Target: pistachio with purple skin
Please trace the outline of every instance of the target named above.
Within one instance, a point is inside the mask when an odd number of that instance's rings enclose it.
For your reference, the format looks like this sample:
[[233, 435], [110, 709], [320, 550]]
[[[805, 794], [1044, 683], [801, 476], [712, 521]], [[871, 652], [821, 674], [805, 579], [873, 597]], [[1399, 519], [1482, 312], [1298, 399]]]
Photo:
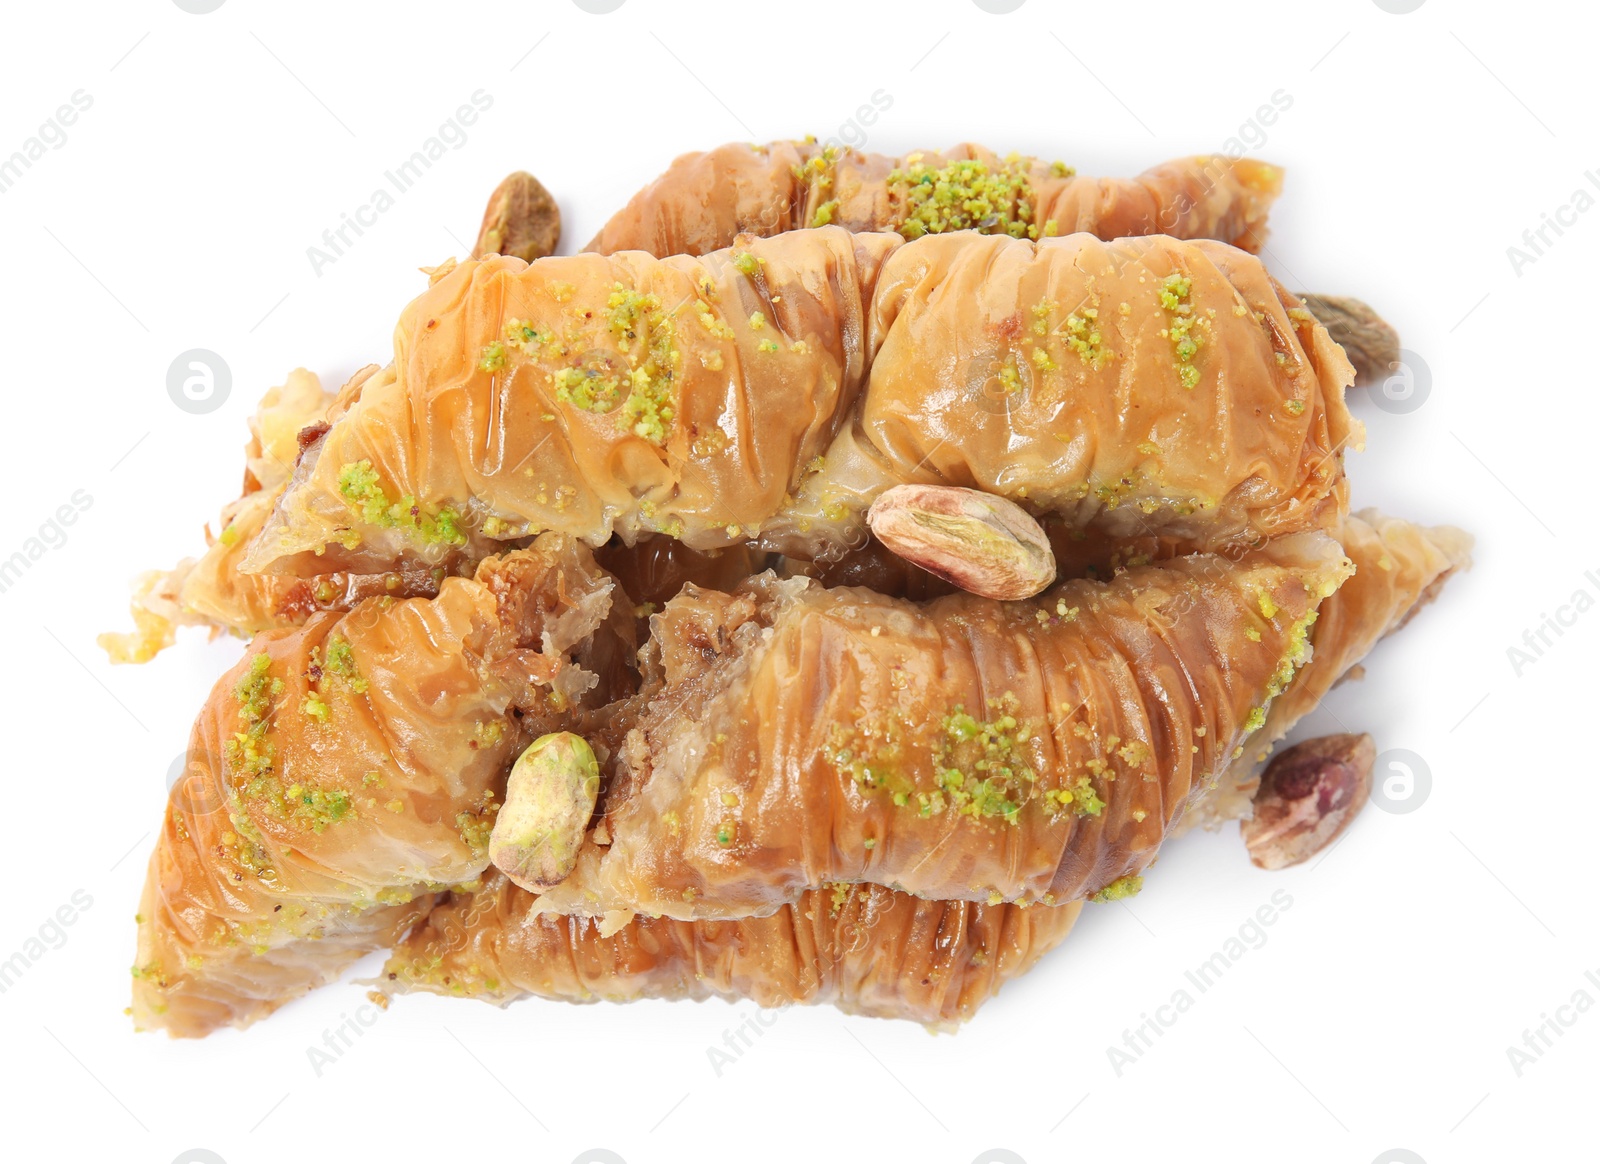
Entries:
[[547, 189], [531, 174], [519, 171], [508, 175], [490, 196], [471, 257], [476, 259], [493, 254], [511, 255], [530, 262], [553, 254], [559, 240], [561, 224], [559, 208]]
[[1024, 600], [1043, 591], [1057, 576], [1052, 546], [1038, 522], [1019, 506], [1009, 500], [974, 489], [952, 486], [905, 484], [892, 487], [874, 500], [866, 519], [876, 538], [893, 553], [973, 594], [999, 600]]
[[1339, 837], [1369, 798], [1376, 749], [1370, 735], [1342, 734], [1310, 739], [1284, 750], [1268, 764], [1254, 802], [1254, 818], [1241, 822], [1241, 833], [1253, 864], [1272, 871], [1296, 865], [1328, 847]]

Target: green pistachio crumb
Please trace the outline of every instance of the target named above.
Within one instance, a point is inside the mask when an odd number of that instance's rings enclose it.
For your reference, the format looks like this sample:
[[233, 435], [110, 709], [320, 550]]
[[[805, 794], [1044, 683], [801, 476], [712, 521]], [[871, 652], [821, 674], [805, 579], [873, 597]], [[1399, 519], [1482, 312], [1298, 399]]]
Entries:
[[1126, 899], [1138, 894], [1142, 888], [1143, 880], [1139, 874], [1128, 874], [1112, 882], [1090, 896], [1092, 901], [1102, 903]]

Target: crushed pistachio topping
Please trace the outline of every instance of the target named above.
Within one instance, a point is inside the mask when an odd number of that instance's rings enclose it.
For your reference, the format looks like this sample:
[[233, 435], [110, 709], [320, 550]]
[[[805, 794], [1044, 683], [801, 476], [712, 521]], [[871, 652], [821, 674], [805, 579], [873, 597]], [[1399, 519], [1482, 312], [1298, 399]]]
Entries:
[[341, 789], [326, 789], [302, 782], [293, 782], [286, 786], [275, 774], [264, 774], [249, 781], [240, 788], [242, 795], [263, 808], [272, 818], [297, 824], [319, 834], [331, 825], [336, 824], [353, 814], [353, 804], [348, 794]]
[[131, 974], [134, 979], [148, 982], [158, 989], [164, 990], [169, 987], [170, 983], [161, 967], [159, 962], [152, 961], [143, 966], [131, 966]]
[[1104, 481], [1094, 486], [1092, 490], [1095, 497], [1109, 509], [1115, 509], [1131, 494], [1138, 488], [1143, 476], [1139, 471], [1133, 471], [1113, 481]]
[[1070, 809], [1079, 817], [1096, 817], [1104, 810], [1105, 802], [1098, 794], [1090, 777], [1082, 776], [1071, 787], [1048, 791], [1044, 795], [1045, 802], [1058, 811]]
[[242, 776], [249, 777], [270, 772], [272, 767], [273, 743], [266, 737], [269, 730], [276, 697], [284, 691], [283, 679], [271, 676], [271, 656], [263, 651], [253, 657], [248, 669], [235, 686], [235, 697], [239, 707], [239, 722], [243, 729], [234, 733], [224, 746], [224, 755], [231, 769]]
[[676, 328], [672, 314], [663, 311], [658, 297], [652, 294], [642, 295], [617, 283], [608, 301], [611, 314], [611, 330], [629, 356], [633, 368], [627, 380], [628, 391], [619, 422], [636, 436], [659, 446], [665, 444], [667, 432], [677, 412], [675, 385], [681, 355], [675, 344]]
[[235, 792], [235, 802], [229, 813], [229, 820], [234, 830], [222, 833], [219, 840], [240, 867], [262, 880], [272, 880], [276, 875], [271, 863], [271, 857], [265, 847], [264, 839], [252, 820], [237, 801]]
[[[617, 423], [623, 430], [662, 446], [676, 412], [676, 384], [682, 357], [676, 345], [675, 311], [664, 310], [658, 296], [613, 283], [602, 318], [619, 353], [587, 351], [581, 323], [597, 313], [573, 308], [571, 313], [580, 318], [580, 329], [563, 337], [523, 319], [512, 319], [505, 325], [505, 338], [486, 349], [486, 362], [492, 350], [497, 365], [514, 350], [531, 359], [543, 355], [569, 362], [549, 373], [556, 400], [580, 411], [598, 414], [617, 412]], [[713, 336], [729, 338], [733, 331], [718, 318], [706, 300], [715, 297], [715, 285], [706, 278], [692, 307], [701, 325]], [[570, 284], [551, 284], [558, 302], [570, 297]], [[713, 353], [717, 366], [721, 365], [721, 353]]]
[[809, 226], [814, 228], [832, 224], [839, 205], [837, 200], [830, 200], [819, 205], [813, 215]]
[[1125, 763], [1134, 768], [1141, 767], [1154, 756], [1147, 743], [1141, 740], [1130, 739], [1115, 749], [1115, 754]]
[[734, 335], [733, 329], [717, 317], [709, 303], [699, 299], [695, 307], [697, 319], [705, 330], [715, 338], [731, 339]]
[[[835, 164], [841, 152], [837, 147], [827, 145], [816, 155], [808, 159], [804, 164], [791, 166], [791, 174], [798, 181], [804, 182], [808, 188], [823, 189], [832, 186], [834, 179]], [[808, 137], [803, 144], [813, 144], [815, 137]]]
[[1171, 341], [1180, 379], [1185, 388], [1193, 389], [1199, 382], [1200, 374], [1193, 361], [1202, 344], [1196, 327], [1197, 321], [1190, 299], [1192, 280], [1175, 272], [1166, 278], [1160, 293], [1161, 306], [1170, 314], [1166, 335]]
[[355, 664], [349, 642], [335, 635], [329, 640], [325, 668], [345, 680], [354, 692], [365, 693], [368, 686], [367, 682], [359, 673]]
[[1039, 238], [1039, 228], [1033, 220], [1035, 208], [1028, 163], [1013, 153], [994, 169], [981, 160], [956, 159], [937, 169], [930, 169], [915, 154], [908, 158], [906, 167], [891, 171], [886, 180], [888, 192], [901, 200], [903, 218], [898, 232], [908, 239], [951, 231], [972, 229], [991, 234], [1005, 234], [1015, 238]]
[[933, 789], [919, 788], [905, 773], [908, 729], [896, 719], [881, 728], [863, 724], [835, 725], [830, 739], [830, 758], [840, 772], [848, 774], [864, 792], [886, 791], [896, 807], [913, 807], [925, 818], [948, 812], [979, 819], [999, 819], [1016, 825], [1022, 804], [1033, 795], [1038, 776], [1037, 725], [1016, 715], [1020, 701], [1009, 693], [1001, 698], [987, 700], [986, 719], [977, 718], [958, 704], [940, 720], [936, 733], [923, 745], [932, 766]]
[[[275, 701], [284, 691], [283, 679], [271, 676], [271, 656], [264, 652], [253, 657], [249, 668], [234, 689], [243, 731], [236, 731], [224, 748], [225, 757], [235, 776], [237, 794], [259, 805], [273, 818], [296, 823], [318, 833], [351, 814], [351, 800], [344, 791], [323, 789], [302, 781], [285, 785], [274, 770], [274, 747], [267, 735], [276, 708]], [[222, 843], [232, 848], [241, 865], [261, 877], [269, 873], [263, 839], [241, 805], [229, 813], [234, 832], [223, 834]], [[316, 701], [327, 711], [319, 696]]]
[[1007, 396], [1011, 396], [1021, 392], [1023, 387], [1019, 370], [1014, 357], [1010, 357], [1001, 368], [998, 374], [998, 382]]
[[429, 513], [411, 494], [391, 502], [381, 485], [378, 474], [369, 459], [343, 465], [338, 478], [339, 492], [364, 523], [382, 528], [403, 530], [425, 544], [464, 544], [467, 540], [459, 512], [448, 506], [442, 507], [435, 513]]
[[314, 647], [310, 655], [310, 663], [304, 675], [309, 688], [300, 705], [301, 713], [324, 724], [330, 722], [331, 708], [329, 697], [337, 684], [356, 694], [364, 694], [368, 688], [367, 680], [361, 675], [355, 663], [348, 641], [335, 634], [328, 641], [326, 648]]
[[501, 341], [494, 341], [484, 348], [479, 364], [482, 370], [491, 373], [502, 370], [507, 366], [508, 361], [505, 346]]
[[271, 656], [264, 651], [254, 656], [248, 669], [235, 686], [235, 697], [240, 707], [241, 720], [253, 726], [263, 723], [272, 711], [272, 699], [283, 691], [283, 680], [271, 677]]
[[1103, 903], [1126, 899], [1139, 893], [1143, 885], [1143, 878], [1138, 874], [1128, 874], [1112, 882], [1093, 894], [1090, 899], [1095, 902]]
[[482, 857], [487, 852], [494, 824], [501, 807], [495, 800], [494, 790], [485, 790], [476, 807], [460, 812], [455, 816], [455, 824], [464, 845], [477, 857]]
[[933, 815], [947, 806], [958, 814], [979, 817], [999, 817], [1015, 825], [1022, 799], [1038, 777], [1026, 747], [1036, 727], [1027, 721], [1019, 721], [1015, 714], [1019, 704], [1014, 696], [988, 701], [995, 718], [980, 720], [958, 705], [942, 720], [940, 737], [933, 747], [936, 791], [918, 794], [917, 801], [923, 815]]
[[1297, 669], [1310, 658], [1310, 630], [1318, 618], [1318, 611], [1312, 610], [1294, 622], [1291, 626], [1285, 651], [1267, 689], [1267, 700], [1274, 698], [1284, 690], [1292, 680]]
[[557, 343], [554, 335], [541, 332], [528, 321], [514, 318], [507, 322], [504, 333], [506, 343], [527, 355], [534, 355], [540, 347]]
[[1067, 315], [1063, 325], [1063, 331], [1068, 348], [1075, 353], [1084, 364], [1098, 371], [1113, 355], [1104, 347], [1102, 334], [1098, 322], [1098, 309], [1091, 307]]
[[585, 412], [602, 413], [612, 411], [622, 397], [622, 382], [620, 377], [597, 366], [562, 367], [551, 375], [557, 400]]
[[735, 268], [748, 277], [755, 278], [761, 274], [764, 260], [747, 251], [737, 250], [733, 254], [732, 261]]
[[714, 428], [698, 436], [691, 444], [691, 452], [696, 458], [703, 459], [713, 456], [723, 451], [729, 444], [727, 434], [720, 429]]
[[839, 912], [849, 901], [854, 891], [854, 887], [851, 883], [843, 882], [835, 882], [825, 886], [830, 890], [831, 904], [830, 914], [836, 917]]

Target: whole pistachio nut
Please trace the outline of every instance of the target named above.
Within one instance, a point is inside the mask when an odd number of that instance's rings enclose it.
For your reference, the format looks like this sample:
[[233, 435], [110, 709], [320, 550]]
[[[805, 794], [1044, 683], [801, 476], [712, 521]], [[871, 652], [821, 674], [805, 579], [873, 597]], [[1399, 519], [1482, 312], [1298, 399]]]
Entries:
[[525, 749], [510, 772], [504, 804], [496, 818], [489, 843], [489, 861], [520, 887], [537, 892], [558, 884], [571, 873], [597, 799], [600, 781], [598, 760], [589, 744], [579, 735], [563, 732], [541, 736]]
[[893, 553], [969, 592], [1001, 601], [1030, 598], [1045, 589], [1056, 577], [1056, 566], [1050, 542], [1037, 521], [1019, 506], [1009, 500], [974, 489], [952, 486], [906, 484], [892, 487], [877, 498], [866, 516], [874, 535]]
[[507, 176], [489, 198], [472, 258], [480, 258], [489, 254], [512, 255], [530, 262], [553, 254], [559, 240], [561, 222], [559, 208], [547, 189], [531, 174], [519, 171]]
[[1376, 749], [1370, 735], [1344, 734], [1309, 739], [1283, 751], [1267, 765], [1255, 798], [1253, 819], [1241, 822], [1241, 833], [1253, 864], [1272, 871], [1298, 864], [1333, 844], [1368, 800]]
[[1303, 304], [1343, 349], [1357, 373], [1355, 384], [1359, 386], [1376, 385], [1388, 377], [1394, 365], [1401, 360], [1401, 346], [1397, 331], [1362, 301], [1348, 297], [1302, 293]]

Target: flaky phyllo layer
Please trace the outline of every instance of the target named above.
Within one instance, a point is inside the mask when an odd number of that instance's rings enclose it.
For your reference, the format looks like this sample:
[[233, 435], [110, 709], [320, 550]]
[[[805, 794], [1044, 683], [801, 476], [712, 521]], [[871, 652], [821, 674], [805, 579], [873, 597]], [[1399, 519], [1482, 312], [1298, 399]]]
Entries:
[[1094, 893], [1144, 868], [1176, 815], [1223, 771], [1304, 659], [1317, 607], [1346, 577], [1345, 557], [1332, 538], [1308, 533], [1232, 561], [1206, 554], [1128, 571], [1109, 583], [1072, 581], [1028, 602], [998, 603], [961, 594], [918, 605], [866, 591], [761, 577], [730, 595], [688, 589], [653, 620], [654, 679], [638, 701], [644, 707], [619, 746], [622, 773], [607, 803], [608, 844], [587, 846], [573, 875], [540, 898], [540, 909], [598, 915], [637, 911], [689, 920], [765, 913], [831, 881], [877, 884], [932, 898], [1055, 903]]
[[134, 997], [135, 1020], [180, 1034], [200, 1034], [221, 1023], [247, 1023], [337, 974], [358, 956], [393, 943], [442, 891], [475, 880], [487, 866], [487, 842], [509, 765], [526, 741], [591, 699], [633, 647], [633, 621], [614, 605], [614, 584], [571, 539], [552, 535], [526, 550], [484, 562], [473, 579], [449, 578], [433, 600], [368, 599], [345, 614], [321, 613], [301, 626], [258, 635], [242, 661], [219, 681], [194, 727], [184, 777], [174, 785], [141, 905]]
[[682, 156], [610, 219], [586, 249], [607, 254], [634, 249], [657, 255], [701, 255], [732, 245], [739, 234], [770, 235], [833, 224], [855, 232], [893, 231], [908, 239], [965, 229], [1034, 240], [1082, 232], [1107, 240], [1159, 233], [1183, 239], [1215, 239], [1254, 253], [1265, 239], [1267, 212], [1281, 189], [1282, 170], [1259, 161], [1215, 155], [1184, 158], [1159, 165], [1132, 179], [1099, 179], [1082, 176], [1064, 162], [996, 153], [975, 144], [892, 157], [804, 141], [789, 141], [760, 146], [740, 142]]
[[502, 1005], [528, 995], [575, 1002], [665, 999], [750, 998], [763, 1007], [829, 1003], [849, 1013], [908, 1019], [943, 1028], [969, 1018], [1003, 983], [1024, 973], [1066, 937], [1083, 903], [1029, 909], [1019, 904], [926, 900], [878, 886], [842, 882], [806, 893], [768, 915], [717, 921], [685, 921], [641, 915], [616, 927], [603, 927], [588, 918], [539, 912], [536, 897], [493, 872], [476, 891], [452, 894], [398, 945], [386, 968], [386, 987], [479, 998]]
[[[550, 533], [528, 550], [484, 562], [472, 579], [448, 578], [435, 599], [373, 599], [258, 638], [239, 666], [218, 685], [195, 730], [188, 778], [176, 787], [143, 905], [135, 1006], [139, 1021], [185, 1034], [252, 1019], [334, 975], [360, 953], [392, 943], [435, 902], [477, 892], [509, 762], [531, 737], [562, 726], [587, 733], [605, 759], [606, 785], [575, 872], [553, 891], [516, 902], [531, 914], [573, 913], [572, 939], [611, 941], [637, 913], [687, 921], [770, 916], [844, 883], [953, 902], [1066, 904], [1138, 875], [1175, 817], [1223, 771], [1303, 661], [1316, 611], [1349, 570], [1339, 546], [1323, 534], [1298, 535], [1233, 560], [1205, 555], [1128, 571], [1110, 582], [1070, 581], [1030, 603], [996, 604], [961, 595], [923, 604], [764, 573], [723, 593], [689, 584], [648, 622], [652, 635], [636, 670], [628, 665], [640, 612], [576, 541]], [[996, 746], [1005, 764], [976, 766]]]
[[1118, 538], [1161, 533], [1202, 551], [1235, 548], [1300, 530], [1335, 526], [1344, 506], [1343, 452], [1359, 436], [1342, 400], [1352, 369], [1325, 332], [1249, 255], [1222, 244], [1147, 237], [1103, 243], [1086, 234], [1035, 242], [967, 233], [904, 240], [829, 227], [756, 240], [699, 258], [587, 254], [532, 263], [498, 257], [456, 266], [404, 312], [393, 360], [311, 444], [241, 562], [246, 572], [311, 576], [337, 570], [372, 574], [486, 552], [539, 530], [566, 532], [594, 546], [661, 533], [701, 550], [746, 545], [826, 561], [861, 541], [866, 508], [887, 487], [914, 480], [972, 486], [1016, 500], [1077, 534]]
[[[1185, 232], [1253, 243], [1278, 182], [1270, 167], [1192, 158], [1119, 185], [967, 149], [913, 160], [826, 153], [802, 144], [688, 157], [605, 228], [590, 254], [530, 264], [498, 257], [439, 268], [399, 321], [392, 364], [363, 370], [333, 398], [299, 373], [258, 414], [245, 488], [204, 557], [151, 581], [135, 604], [141, 635], [110, 647], [145, 659], [188, 622], [255, 638], [203, 708], [149, 871], [135, 969], [135, 1018], [183, 1036], [254, 1021], [377, 949], [393, 948], [384, 984], [494, 1000], [748, 997], [946, 1024], [959, 1021], [1065, 937], [1084, 901], [1124, 897], [1176, 831], [1247, 814], [1259, 760], [1294, 721], [1467, 560], [1465, 535], [1347, 511], [1343, 453], [1361, 440], [1342, 398], [1352, 370], [1324, 330], [1241, 249], [1154, 235], [1103, 241], [1056, 227], [1145, 236], [1177, 214]], [[1024, 602], [966, 595], [888, 553], [864, 528], [872, 501], [899, 484], [958, 485], [1007, 498], [1043, 523], [1061, 581]], [[539, 893], [512, 883], [488, 859], [514, 760], [534, 739], [556, 731], [582, 735], [599, 763], [600, 786], [569, 871]], [[672, 215], [700, 172], [735, 174], [696, 215]], [[1001, 209], [964, 224], [942, 190], [973, 187]]]

